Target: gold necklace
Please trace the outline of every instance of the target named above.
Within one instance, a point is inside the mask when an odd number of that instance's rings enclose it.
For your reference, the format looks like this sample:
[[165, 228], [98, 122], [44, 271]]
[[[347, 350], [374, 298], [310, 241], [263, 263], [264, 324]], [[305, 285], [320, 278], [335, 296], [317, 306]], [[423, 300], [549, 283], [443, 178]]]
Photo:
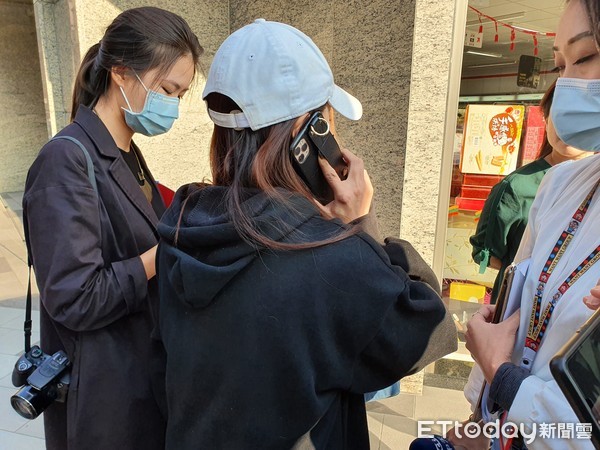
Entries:
[[145, 183], [146, 181], [144, 173], [138, 156], [136, 151], [131, 146], [129, 150], [133, 152], [136, 159], [137, 165], [139, 170], [137, 172], [137, 176], [139, 183]]
[[130, 151], [134, 153], [139, 170], [137, 174], [138, 183], [142, 191], [147, 199], [151, 204], [152, 200], [152, 189], [150, 183], [147, 181], [138, 156], [133, 146], [130, 146]]

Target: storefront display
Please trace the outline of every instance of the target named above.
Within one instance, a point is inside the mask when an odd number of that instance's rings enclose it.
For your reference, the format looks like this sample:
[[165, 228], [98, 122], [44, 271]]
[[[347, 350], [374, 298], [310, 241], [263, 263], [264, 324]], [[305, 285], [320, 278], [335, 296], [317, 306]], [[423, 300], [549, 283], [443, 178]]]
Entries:
[[527, 109], [526, 130], [522, 152], [521, 165], [525, 165], [536, 159], [544, 140], [545, 132], [545, 122], [542, 110], [539, 106], [529, 106]]
[[[539, 105], [512, 104], [469, 104], [459, 109], [456, 132], [454, 165], [446, 240], [445, 263], [443, 275], [444, 294], [458, 318], [457, 325], [464, 325], [462, 318], [465, 312], [468, 317], [482, 304], [489, 302], [489, 295], [497, 275], [497, 270], [489, 268], [482, 274], [471, 256], [472, 248], [469, 239], [475, 233], [480, 214], [492, 188], [507, 175], [522, 165], [535, 160], [544, 136], [545, 125]], [[537, 99], [528, 102], [538, 103]]]
[[[557, 76], [554, 69], [553, 32], [558, 20], [558, 7], [551, 2], [538, 4], [497, 0], [469, 0], [467, 9], [463, 51], [459, 74], [453, 73], [453, 87], [450, 93], [444, 150], [444, 164], [452, 163], [452, 167], [442, 167], [444, 175], [440, 186], [442, 190], [438, 220], [446, 222], [445, 235], [436, 241], [435, 267], [437, 271], [442, 262], [443, 298], [458, 331], [460, 350], [446, 358], [463, 362], [472, 361], [464, 345], [464, 335], [467, 322], [484, 303], [489, 302], [498, 271], [487, 264], [500, 265], [496, 258], [485, 260], [480, 274], [480, 264], [473, 261], [470, 237], [475, 235], [482, 211], [492, 189], [507, 176], [522, 166], [536, 160], [544, 140], [545, 124], [538, 104]], [[547, 20], [539, 20], [535, 17], [542, 11]], [[459, 93], [455, 92], [458, 76], [460, 80]], [[488, 236], [494, 236], [499, 233], [493, 229]], [[489, 224], [487, 212], [482, 220]], [[449, 194], [448, 204], [443, 196]], [[500, 242], [505, 236], [496, 236]], [[453, 140], [447, 135], [454, 132]]]
[[464, 174], [506, 175], [516, 169], [524, 114], [524, 107], [520, 105], [468, 105], [466, 109], [464, 138], [463, 139], [460, 170]]

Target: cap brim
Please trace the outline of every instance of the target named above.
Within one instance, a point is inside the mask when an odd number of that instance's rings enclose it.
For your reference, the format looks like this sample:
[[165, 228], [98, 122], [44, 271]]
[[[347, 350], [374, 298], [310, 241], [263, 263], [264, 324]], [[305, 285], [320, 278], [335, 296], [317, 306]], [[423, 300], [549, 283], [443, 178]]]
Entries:
[[347, 118], [353, 120], [359, 120], [362, 116], [363, 110], [362, 105], [359, 100], [335, 84], [332, 96], [328, 101], [335, 110]]

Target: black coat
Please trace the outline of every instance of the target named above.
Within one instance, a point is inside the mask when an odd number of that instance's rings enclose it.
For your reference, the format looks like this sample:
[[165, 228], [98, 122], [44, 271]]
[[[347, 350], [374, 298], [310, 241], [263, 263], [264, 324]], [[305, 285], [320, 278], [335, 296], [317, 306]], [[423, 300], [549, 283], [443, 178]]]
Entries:
[[[411, 280], [404, 270], [390, 261], [390, 256], [406, 255], [399, 242], [390, 242], [384, 248], [395, 247], [388, 255], [380, 244], [361, 231], [343, 240], [307, 250], [261, 251], [243, 241], [235, 230], [224, 201], [225, 188], [212, 186], [201, 189], [191, 185], [181, 188], [172, 205], [161, 219], [157, 269], [160, 293], [160, 331], [167, 353], [167, 397], [169, 412], [166, 446], [169, 450], [218, 449], [272, 449], [308, 448], [328, 450], [370, 448], [363, 393], [383, 388], [457, 348], [456, 329], [437, 293], [423, 282]], [[243, 205], [257, 228], [276, 241], [307, 242], [330, 238], [346, 229], [342, 223], [323, 219], [315, 206], [302, 197], [289, 194], [283, 204], [254, 189], [245, 193]]]
[[[154, 325], [152, 308], [158, 303], [156, 280], [148, 282], [139, 255], [157, 243], [157, 215], [147, 200], [108, 131], [96, 115], [87, 108], [81, 106], [74, 121], [58, 134], [75, 137], [87, 148], [93, 162], [98, 192], [91, 187], [84, 154], [76, 144], [65, 140], [51, 141], [43, 147], [28, 173], [23, 204], [25, 224], [41, 300], [41, 346], [47, 354], [64, 348], [73, 364], [67, 404], [54, 403], [44, 413], [47, 448], [61, 450], [110, 449], [163, 449], [165, 424], [154, 394], [164, 381], [154, 376], [150, 361], [161, 349], [150, 338]], [[151, 180], [150, 174], [140, 154], [140, 160]]]

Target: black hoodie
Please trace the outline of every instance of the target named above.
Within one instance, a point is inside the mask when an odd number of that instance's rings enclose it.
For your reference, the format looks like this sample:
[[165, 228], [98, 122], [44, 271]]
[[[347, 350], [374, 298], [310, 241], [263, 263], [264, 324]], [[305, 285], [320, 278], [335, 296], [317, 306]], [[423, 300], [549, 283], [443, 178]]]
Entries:
[[[363, 393], [384, 388], [456, 348], [456, 333], [438, 295], [425, 283], [410, 280], [402, 268], [392, 265], [383, 247], [362, 231], [335, 243], [307, 250], [259, 250], [239, 237], [224, 205], [225, 187], [182, 186], [158, 228], [161, 236], [157, 259], [160, 294], [160, 332], [167, 354], [166, 382], [168, 411], [167, 449], [369, 449]], [[315, 206], [300, 196], [289, 194], [285, 202], [275, 201], [261, 191], [247, 191], [243, 204], [262, 233], [280, 242], [307, 242], [335, 236], [346, 228], [341, 222], [323, 219]]]

